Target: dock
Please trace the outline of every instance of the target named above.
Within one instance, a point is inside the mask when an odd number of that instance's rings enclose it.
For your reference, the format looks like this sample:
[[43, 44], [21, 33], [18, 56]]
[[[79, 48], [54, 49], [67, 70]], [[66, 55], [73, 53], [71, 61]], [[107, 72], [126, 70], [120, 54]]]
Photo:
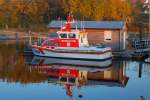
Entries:
[[133, 50], [124, 50], [126, 51], [117, 52], [113, 52], [114, 58], [118, 59], [122, 59], [135, 60], [144, 60], [144, 59], [148, 58], [149, 55], [148, 54], [143, 52], [141, 53], [137, 53]]
[[129, 59], [136, 60], [143, 60], [149, 57], [150, 55], [150, 39], [144, 39], [140, 40], [136, 39], [137, 40], [132, 40], [132, 42], [131, 43], [133, 48], [129, 50], [126, 50], [118, 52], [114, 52], [113, 54], [115, 58]]

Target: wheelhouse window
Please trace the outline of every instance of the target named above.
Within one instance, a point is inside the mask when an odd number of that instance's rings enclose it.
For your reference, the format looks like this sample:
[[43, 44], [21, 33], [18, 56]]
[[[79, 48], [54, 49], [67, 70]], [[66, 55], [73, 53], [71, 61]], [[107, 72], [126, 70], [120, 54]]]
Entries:
[[67, 34], [65, 33], [61, 33], [60, 36], [62, 38], [67, 38]]
[[75, 78], [69, 78], [69, 82], [74, 83], [75, 83]]
[[68, 37], [69, 35], [69, 38], [76, 38], [76, 34], [72, 33], [69, 33]]
[[60, 81], [65, 82], [67, 81], [67, 78], [63, 77], [60, 79]]

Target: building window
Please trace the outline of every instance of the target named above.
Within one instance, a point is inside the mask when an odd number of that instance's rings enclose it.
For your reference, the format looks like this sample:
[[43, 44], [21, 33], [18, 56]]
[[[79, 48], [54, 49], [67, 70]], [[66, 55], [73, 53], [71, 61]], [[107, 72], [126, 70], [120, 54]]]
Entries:
[[112, 40], [112, 31], [104, 31], [104, 41], [108, 42], [107, 41], [109, 42], [110, 41]]

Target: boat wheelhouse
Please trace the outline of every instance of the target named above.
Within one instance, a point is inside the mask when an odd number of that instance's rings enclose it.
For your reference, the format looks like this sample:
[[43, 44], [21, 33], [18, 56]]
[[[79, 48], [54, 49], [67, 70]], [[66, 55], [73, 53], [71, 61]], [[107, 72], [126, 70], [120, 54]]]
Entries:
[[76, 26], [76, 28], [77, 29], [72, 29], [71, 26], [73, 25], [77, 26], [76, 25], [75, 21], [74, 21], [72, 16], [70, 14], [67, 18], [67, 22], [66, 22], [64, 27], [61, 27], [60, 31], [57, 31], [57, 37], [53, 38], [48, 38], [43, 41], [39, 43], [40, 42], [36, 43], [34, 41], [32, 45], [31, 45], [34, 55], [50, 57], [64, 58], [75, 59], [80, 59], [97, 60], [103, 60], [107, 59], [112, 58], [112, 51], [110, 47], [106, 47], [102, 45], [94, 46], [89, 46], [88, 40], [87, 38], [87, 34], [88, 34], [84, 29], [82, 30], [78, 30]]

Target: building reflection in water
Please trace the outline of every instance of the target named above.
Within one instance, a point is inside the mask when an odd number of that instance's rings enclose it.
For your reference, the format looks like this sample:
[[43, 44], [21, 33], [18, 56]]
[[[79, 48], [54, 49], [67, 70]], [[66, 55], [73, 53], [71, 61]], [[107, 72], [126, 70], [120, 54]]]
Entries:
[[[73, 96], [72, 87], [75, 86], [80, 88], [80, 87], [84, 86], [103, 85], [112, 87], [114, 86], [121, 87], [125, 87], [128, 81], [128, 77], [126, 76], [125, 69], [125, 63], [123, 62], [117, 61], [113, 61], [112, 63], [112, 59], [110, 59], [103, 61], [90, 61], [72, 60], [62, 59], [48, 58], [34, 56], [31, 62], [29, 59], [29, 57], [27, 63], [29, 64], [31, 69], [35, 69], [36, 68], [41, 73], [47, 74], [48, 76], [48, 82], [50, 83], [54, 83], [65, 86], [66, 92], [69, 97]], [[87, 63], [88, 62], [90, 63]]]

